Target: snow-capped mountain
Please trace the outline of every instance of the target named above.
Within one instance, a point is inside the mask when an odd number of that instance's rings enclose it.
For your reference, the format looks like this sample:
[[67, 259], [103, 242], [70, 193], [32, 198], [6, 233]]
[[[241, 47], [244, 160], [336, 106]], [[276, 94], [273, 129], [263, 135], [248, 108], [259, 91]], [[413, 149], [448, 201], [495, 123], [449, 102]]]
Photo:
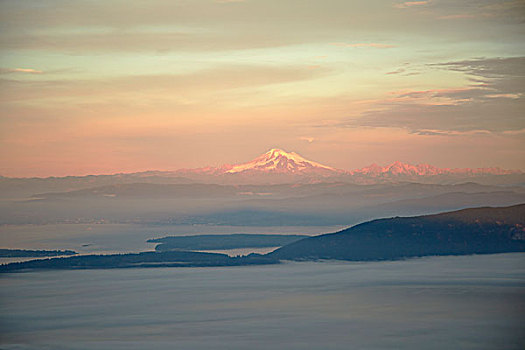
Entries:
[[294, 152], [286, 152], [280, 149], [274, 148], [249, 162], [233, 166], [224, 172], [228, 174], [233, 174], [249, 172], [259, 172], [285, 174], [315, 174], [313, 173], [326, 174], [332, 173], [339, 174], [345, 172], [313, 161], [311, 161], [306, 159]]
[[0, 178], [0, 188], [4, 195], [30, 195], [36, 193], [67, 191], [120, 184], [186, 184], [253, 185], [292, 184], [322, 183], [339, 184], [344, 183], [373, 185], [378, 184], [410, 182], [425, 184], [460, 184], [469, 182], [487, 185], [512, 185], [525, 186], [525, 173], [519, 170], [507, 170], [499, 168], [439, 168], [426, 164], [413, 165], [399, 162], [384, 166], [375, 164], [356, 170], [346, 171], [309, 160], [294, 152], [288, 152], [275, 148], [246, 163], [191, 169], [181, 169], [173, 171], [148, 171], [136, 173], [105, 175], [94, 175], [46, 179]]
[[281, 149], [274, 148], [256, 158], [251, 161], [245, 163], [234, 165], [225, 165], [219, 168], [202, 168], [201, 170], [209, 174], [239, 174], [258, 173], [279, 174], [302, 175], [317, 175], [332, 176], [351, 175], [373, 177], [423, 177], [445, 175], [462, 175], [466, 176], [499, 175], [504, 175], [520, 173], [520, 171], [512, 170], [505, 170], [497, 167], [487, 168], [439, 168], [429, 164], [420, 164], [414, 165], [397, 161], [385, 166], [380, 166], [375, 164], [359, 169], [348, 171], [338, 169], [309, 160], [294, 152], [287, 152]]
[[193, 169], [183, 169], [172, 172], [164, 173], [170, 176], [181, 176], [197, 182], [239, 184], [251, 184], [260, 183], [264, 184], [277, 183], [297, 183], [328, 181], [335, 181], [339, 178], [347, 176], [347, 172], [343, 170], [338, 169], [313, 161], [309, 160], [294, 152], [287, 152], [281, 149], [274, 148], [246, 163], [236, 164], [226, 164], [219, 167], [209, 167]]
[[[427, 164], [420, 164], [414, 165], [397, 161], [385, 166], [375, 164], [359, 169], [349, 171], [339, 169], [309, 160], [294, 152], [287, 152], [281, 149], [274, 148], [248, 162], [239, 164], [228, 164], [218, 167], [209, 167], [193, 169], [184, 169], [163, 173], [168, 176], [181, 176], [196, 182], [239, 184], [272, 183], [341, 182], [367, 183], [367, 184], [405, 181], [431, 183], [453, 183], [469, 181], [475, 177], [477, 182], [483, 176], [482, 182], [495, 175], [522, 176], [522, 172], [518, 170], [506, 170], [499, 168], [478, 168], [474, 169], [468, 168], [440, 168]], [[515, 183], [523, 180], [512, 178], [510, 182]]]
[[397, 161], [389, 165], [383, 167], [375, 164], [359, 169], [347, 172], [352, 175], [364, 175], [372, 177], [403, 176], [426, 176], [449, 175], [469, 175], [473, 176], [484, 175], [503, 175], [519, 173], [521, 171], [511, 170], [505, 170], [497, 167], [487, 168], [477, 168], [473, 169], [469, 168], [440, 168], [427, 164], [421, 164], [413, 165]]

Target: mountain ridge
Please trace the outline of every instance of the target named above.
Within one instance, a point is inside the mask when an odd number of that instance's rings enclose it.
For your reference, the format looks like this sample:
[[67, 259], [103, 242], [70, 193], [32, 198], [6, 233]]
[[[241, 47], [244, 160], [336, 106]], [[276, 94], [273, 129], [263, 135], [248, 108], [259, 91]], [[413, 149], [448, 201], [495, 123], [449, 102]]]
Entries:
[[295, 152], [287, 152], [278, 148], [273, 148], [248, 162], [236, 164], [227, 164], [216, 167], [211, 166], [189, 169], [181, 169], [170, 171], [157, 171], [153, 170], [133, 173], [121, 173], [110, 175], [96, 175], [34, 178], [18, 178], [0, 177], [0, 190], [5, 188], [5, 193], [9, 193], [29, 182], [35, 189], [32, 193], [38, 193], [37, 188], [44, 187], [49, 182], [58, 189], [75, 189], [93, 186], [140, 182], [157, 183], [186, 183], [251, 184], [317, 183], [322, 182], [346, 182], [360, 184], [369, 184], [391, 182], [405, 182], [438, 183], [447, 184], [474, 181], [485, 184], [520, 185], [525, 184], [525, 173], [520, 170], [509, 170], [498, 167], [480, 168], [439, 168], [429, 164], [419, 164], [415, 165], [398, 161], [385, 166], [375, 164], [354, 170], [344, 170], [307, 159]]
[[470, 168], [440, 168], [426, 163], [420, 164], [412, 164], [399, 161], [395, 161], [385, 166], [381, 166], [375, 163], [365, 167], [352, 170], [345, 170], [326, 165], [313, 161], [307, 159], [295, 152], [287, 152], [278, 148], [273, 148], [268, 151], [248, 162], [237, 164], [228, 164], [218, 167], [207, 167], [191, 169], [181, 169], [173, 172], [182, 174], [193, 173], [197, 173], [218, 175], [225, 174], [237, 174], [245, 172], [258, 172], [277, 173], [284, 174], [289, 173], [296, 174], [301, 173], [305, 174], [318, 173], [338, 175], [362, 175], [374, 177], [383, 177], [387, 175], [394, 176], [418, 176], [455, 175], [497, 175], [520, 174], [522, 170], [511, 170], [498, 167]]
[[372, 176], [381, 176], [386, 174], [393, 175], [406, 175], [427, 176], [431, 176], [447, 174], [470, 175], [504, 175], [521, 173], [521, 170], [509, 170], [498, 167], [472, 168], [439, 168], [429, 164], [417, 164], [415, 165], [398, 161], [397, 161], [385, 166], [380, 166], [375, 163], [369, 166], [355, 170], [349, 171], [350, 174], [355, 175], [360, 174]]
[[482, 207], [465, 209], [436, 214], [407, 217], [396, 217], [372, 220], [332, 233], [307, 238], [291, 243], [268, 254], [268, 256], [282, 260], [312, 260], [327, 259], [356, 261], [361, 260], [386, 260], [433, 255], [487, 254], [525, 251], [525, 203], [506, 207]]

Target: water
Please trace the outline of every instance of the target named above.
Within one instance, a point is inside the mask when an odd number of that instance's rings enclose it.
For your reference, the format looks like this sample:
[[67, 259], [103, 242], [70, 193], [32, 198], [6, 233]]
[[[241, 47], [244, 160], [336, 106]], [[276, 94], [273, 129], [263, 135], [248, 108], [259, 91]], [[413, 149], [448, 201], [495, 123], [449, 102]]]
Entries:
[[4, 275], [0, 277], [0, 324], [2, 349], [300, 349], [525, 349], [525, 253], [509, 254], [450, 257], [434, 257], [392, 262], [350, 263], [346, 262], [288, 263], [284, 265], [219, 268], [173, 268], [31, 272]]
[[[271, 226], [267, 227], [253, 226], [226, 226], [204, 225], [151, 225], [117, 224], [51, 224], [47, 225], [6, 225], [0, 226], [0, 248], [23, 249], [46, 249], [50, 250], [61, 249], [73, 250], [82, 254], [105, 254], [149, 251], [154, 250], [156, 243], [147, 243], [147, 239], [168, 236], [195, 235], [200, 234], [229, 234], [240, 233], [263, 234], [294, 234], [315, 235], [333, 232], [340, 230], [341, 226], [285, 226], [281, 227]], [[229, 255], [246, 254], [253, 252], [267, 253], [268, 249], [249, 249], [245, 250], [220, 251]], [[25, 258], [13, 260], [9, 258], [0, 258], [0, 264], [15, 261], [30, 260], [34, 258]]]

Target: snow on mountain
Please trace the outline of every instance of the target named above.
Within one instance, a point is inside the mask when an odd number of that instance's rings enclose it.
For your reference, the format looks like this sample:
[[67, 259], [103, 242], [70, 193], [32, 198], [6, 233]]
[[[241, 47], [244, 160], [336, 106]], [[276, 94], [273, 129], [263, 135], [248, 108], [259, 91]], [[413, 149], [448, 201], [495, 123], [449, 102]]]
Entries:
[[387, 181], [414, 181], [429, 182], [466, 181], [470, 178], [495, 175], [507, 175], [524, 174], [518, 170], [506, 170], [499, 168], [466, 168], [460, 169], [440, 168], [427, 164], [421, 164], [413, 165], [397, 161], [385, 166], [374, 164], [363, 168], [350, 171], [342, 170], [325, 165], [309, 160], [294, 152], [287, 152], [281, 149], [274, 148], [250, 161], [242, 164], [228, 164], [217, 167], [208, 167], [193, 169], [182, 169], [169, 173], [170, 176], [180, 176], [198, 182], [214, 182], [238, 184], [243, 183], [278, 183], [301, 182], [338, 181], [347, 181], [368, 184]]
[[427, 164], [415, 165], [411, 165], [397, 161], [389, 165], [383, 167], [376, 164], [373, 164], [367, 167], [360, 169], [355, 170], [348, 172], [352, 175], [365, 175], [374, 177], [388, 175], [402, 175], [419, 176], [438, 175], [442, 173], [442, 169], [439, 169], [433, 166]]
[[237, 165], [234, 165], [229, 169], [224, 172], [228, 174], [233, 174], [256, 171], [257, 172], [291, 174], [310, 173], [342, 173], [343, 171], [315, 162], [306, 159], [294, 152], [286, 152], [280, 149], [272, 149], [249, 162]]
[[473, 169], [469, 168], [457, 168], [453, 169], [449, 168], [440, 168], [427, 164], [423, 164], [413, 165], [397, 161], [389, 165], [382, 167], [376, 164], [366, 167], [348, 172], [352, 175], [362, 175], [374, 177], [397, 176], [424, 176], [447, 175], [469, 175], [473, 176], [478, 175], [503, 175], [520, 173], [520, 171], [514, 170], [505, 170], [498, 167], [486, 168], [477, 168]]

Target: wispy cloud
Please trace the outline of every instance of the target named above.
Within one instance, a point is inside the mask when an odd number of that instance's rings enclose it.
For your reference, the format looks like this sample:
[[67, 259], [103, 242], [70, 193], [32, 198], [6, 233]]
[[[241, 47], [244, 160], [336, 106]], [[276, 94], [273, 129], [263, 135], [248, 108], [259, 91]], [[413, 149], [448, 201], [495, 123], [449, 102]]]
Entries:
[[369, 110], [361, 114], [360, 118], [351, 118], [341, 124], [342, 127], [355, 127], [359, 126], [376, 127], [392, 127], [403, 128], [420, 135], [453, 134], [457, 132], [500, 132], [525, 129], [525, 121], [522, 116], [525, 109], [525, 57], [511, 57], [509, 58], [489, 58], [450, 62], [436, 64], [431, 66], [463, 73], [470, 77], [472, 84], [455, 88], [395, 91], [391, 93], [392, 97], [376, 101], [372, 105]]
[[245, 0], [214, 0], [214, 2], [219, 3], [236, 3], [245, 2]]
[[418, 66], [411, 65], [409, 62], [405, 62], [403, 65], [395, 69], [389, 71], [384, 74], [389, 75], [396, 75], [409, 76], [418, 75], [422, 73], [418, 70]]
[[315, 139], [314, 137], [301, 136], [300, 138], [299, 136], [299, 139], [305, 141], [309, 143], [311, 143], [316, 140]]
[[339, 43], [330, 43], [330, 45], [341, 47], [355, 48], [359, 48], [363, 47], [368, 48], [392, 48], [397, 47], [394, 45], [378, 43], [343, 43], [337, 42]]
[[0, 68], [0, 74], [22, 73], [33, 74], [43, 74], [44, 72], [39, 70], [28, 68]]
[[426, 5], [430, 3], [430, 1], [407, 1], [409, 2], [398, 3], [400, 4], [395, 4], [394, 7], [399, 8], [407, 8], [417, 6]]
[[70, 54], [91, 54], [95, 52], [152, 52], [165, 54], [174, 51], [212, 51], [220, 49], [225, 50], [276, 47], [288, 45], [296, 41], [281, 37], [268, 38], [263, 34], [238, 33], [234, 36], [226, 33], [179, 31], [153, 32], [134, 30], [128, 31], [112, 31], [101, 33], [71, 33], [49, 34], [29, 34], [25, 33], [0, 36], [0, 47], [7, 50], [38, 50], [56, 52], [64, 52]]
[[392, 92], [396, 94], [398, 99], [407, 98], [428, 98], [451, 97], [455, 100], [459, 98], [463, 94], [467, 93], [467, 96], [472, 96], [473, 88], [457, 88], [453, 89], [438, 89], [420, 90], [416, 90]]
[[22, 81], [4, 78], [0, 79], [0, 83], [5, 89], [0, 98], [0, 102], [25, 101], [47, 98], [51, 99], [76, 97], [85, 101], [100, 100], [100, 96], [119, 96], [127, 100], [130, 105], [135, 103], [140, 104], [136, 97], [138, 93], [144, 101], [168, 96], [173, 100], [177, 100], [176, 96], [200, 103], [221, 92], [240, 90], [249, 90], [276, 84], [299, 82], [318, 78], [330, 74], [331, 70], [323, 68], [312, 69], [308, 66], [279, 66], [257, 65], [223, 65], [194, 72], [182, 74], [167, 74], [127, 75], [109, 78], [102, 78], [89, 80], [69, 79], [59, 79]]
[[[491, 134], [491, 132], [486, 130], [481, 129], [479, 130], [457, 131], [453, 130], [423, 130], [411, 131], [410, 134], [413, 134], [425, 136], [443, 136], [452, 137], [456, 136], [477, 135], [486, 135]], [[503, 132], [501, 133], [505, 133], [507, 132]]]
[[446, 20], [451, 19], [469, 19], [474, 18], [477, 16], [470, 14], [455, 14], [453, 15], [448, 15], [437, 17], [438, 19], [442, 19]]
[[391, 75], [403, 73], [407, 70], [403, 68], [399, 68], [399, 69], [392, 71], [390, 71], [384, 74]]

